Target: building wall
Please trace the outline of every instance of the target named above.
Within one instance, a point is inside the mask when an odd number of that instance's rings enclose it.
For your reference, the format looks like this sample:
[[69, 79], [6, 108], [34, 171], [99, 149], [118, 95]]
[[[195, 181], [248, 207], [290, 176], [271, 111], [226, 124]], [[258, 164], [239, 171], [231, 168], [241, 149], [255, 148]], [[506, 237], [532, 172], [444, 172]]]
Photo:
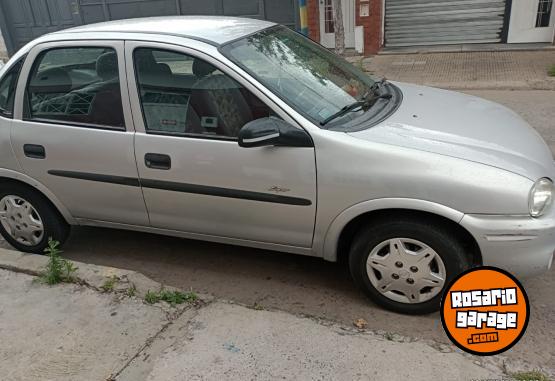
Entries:
[[312, 39], [317, 42], [320, 42], [320, 33], [319, 10], [319, 5], [318, 0], [308, 0], [307, 3], [308, 22], [309, 36]]
[[[364, 26], [364, 55], [375, 54], [382, 48], [382, 0], [356, 0], [355, 5], [355, 22], [356, 26]], [[308, 15], [309, 37], [315, 41], [320, 42], [320, 27], [319, 0], [308, 0], [307, 5]], [[361, 5], [369, 5], [369, 16], [363, 17], [360, 16]]]
[[[367, 55], [378, 53], [382, 46], [382, 0], [371, 0], [367, 1], [361, 0], [356, 0], [356, 12], [355, 16], [356, 26], [364, 26], [364, 54]], [[361, 5], [369, 5], [369, 16], [363, 17], [360, 16]]]

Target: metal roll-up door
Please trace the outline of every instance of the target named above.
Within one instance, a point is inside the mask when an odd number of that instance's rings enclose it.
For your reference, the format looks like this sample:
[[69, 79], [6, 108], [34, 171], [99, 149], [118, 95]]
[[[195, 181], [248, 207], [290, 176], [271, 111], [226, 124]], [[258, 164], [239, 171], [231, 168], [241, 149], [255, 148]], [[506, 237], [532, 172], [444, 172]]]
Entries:
[[473, 43], [486, 43], [501, 42], [501, 35], [503, 28], [506, 4], [506, 0], [386, 0], [385, 27], [385, 45], [389, 47], [402, 46]]

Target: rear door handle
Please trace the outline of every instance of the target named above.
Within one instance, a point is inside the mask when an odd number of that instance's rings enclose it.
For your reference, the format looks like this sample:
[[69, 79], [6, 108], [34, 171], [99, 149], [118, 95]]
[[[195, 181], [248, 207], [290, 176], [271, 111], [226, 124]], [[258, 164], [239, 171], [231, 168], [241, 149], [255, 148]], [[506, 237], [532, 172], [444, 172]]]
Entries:
[[30, 144], [25, 144], [23, 148], [24, 148], [24, 153], [26, 157], [37, 159], [45, 159], [45, 150], [44, 146], [40, 145]]
[[169, 170], [171, 167], [171, 157], [165, 154], [151, 153], [146, 153], [145, 156], [145, 165], [149, 168], [163, 170]]

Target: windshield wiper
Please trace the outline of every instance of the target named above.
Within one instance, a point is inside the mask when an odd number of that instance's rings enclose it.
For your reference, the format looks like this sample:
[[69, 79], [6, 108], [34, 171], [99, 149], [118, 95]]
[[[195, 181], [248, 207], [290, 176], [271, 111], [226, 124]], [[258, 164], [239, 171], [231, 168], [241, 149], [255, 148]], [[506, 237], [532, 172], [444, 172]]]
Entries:
[[387, 80], [385, 77], [378, 81], [374, 82], [366, 93], [362, 96], [360, 100], [353, 103], [344, 107], [324, 120], [320, 122], [320, 126], [324, 126], [334, 120], [350, 112], [359, 111], [359, 109], [366, 108], [371, 106], [379, 99], [391, 99], [393, 95], [389, 94], [381, 94], [381, 89], [382, 85], [386, 84]]
[[320, 122], [320, 126], [324, 126], [334, 120], [350, 112], [359, 111], [360, 109], [367, 108], [371, 106], [379, 99], [391, 99], [393, 95], [389, 94], [381, 94], [379, 95], [375, 93], [370, 94], [366, 93], [362, 99], [344, 107], [324, 120]]

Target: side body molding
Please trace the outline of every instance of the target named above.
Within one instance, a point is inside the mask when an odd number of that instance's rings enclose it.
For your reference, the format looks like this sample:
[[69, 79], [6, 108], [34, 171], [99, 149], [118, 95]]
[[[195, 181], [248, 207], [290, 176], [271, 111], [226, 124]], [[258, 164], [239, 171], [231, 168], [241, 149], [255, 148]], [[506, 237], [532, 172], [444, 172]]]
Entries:
[[464, 213], [443, 205], [428, 201], [416, 199], [402, 198], [383, 198], [362, 202], [354, 205], [343, 211], [332, 221], [327, 231], [324, 239], [322, 255], [325, 260], [335, 262], [337, 259], [337, 248], [340, 235], [343, 229], [351, 220], [365, 213], [379, 210], [390, 209], [403, 209], [426, 212], [438, 215], [449, 219], [457, 223], [462, 220]]
[[70, 225], [78, 225], [77, 221], [70, 213], [63, 203], [45, 186], [43, 184], [28, 176], [19, 172], [4, 168], [0, 168], [0, 178], [7, 178], [17, 180], [27, 184], [41, 192], [46, 198], [50, 200]]

